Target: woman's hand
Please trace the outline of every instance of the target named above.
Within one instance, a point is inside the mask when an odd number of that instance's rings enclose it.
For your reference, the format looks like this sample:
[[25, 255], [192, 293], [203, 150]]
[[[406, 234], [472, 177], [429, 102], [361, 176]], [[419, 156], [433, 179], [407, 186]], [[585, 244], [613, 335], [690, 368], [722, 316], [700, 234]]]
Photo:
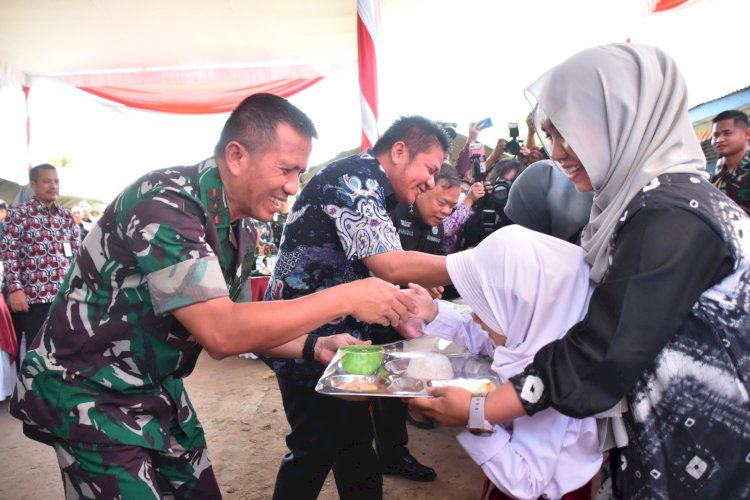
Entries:
[[468, 424], [469, 416], [469, 410], [471, 401], [472, 393], [464, 389], [457, 387], [433, 387], [428, 389], [429, 394], [434, 397], [428, 398], [412, 398], [407, 401], [409, 408], [418, 411], [441, 424], [450, 427], [464, 427]]

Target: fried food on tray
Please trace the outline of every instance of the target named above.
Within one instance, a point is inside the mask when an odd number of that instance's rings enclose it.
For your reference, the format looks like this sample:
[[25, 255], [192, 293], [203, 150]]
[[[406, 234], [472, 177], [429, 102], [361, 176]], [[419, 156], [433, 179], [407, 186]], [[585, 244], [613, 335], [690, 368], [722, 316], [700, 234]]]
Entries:
[[353, 392], [375, 392], [379, 390], [380, 386], [373, 382], [361, 380], [350, 380], [352, 381], [343, 382], [337, 385], [336, 388], [342, 390]]

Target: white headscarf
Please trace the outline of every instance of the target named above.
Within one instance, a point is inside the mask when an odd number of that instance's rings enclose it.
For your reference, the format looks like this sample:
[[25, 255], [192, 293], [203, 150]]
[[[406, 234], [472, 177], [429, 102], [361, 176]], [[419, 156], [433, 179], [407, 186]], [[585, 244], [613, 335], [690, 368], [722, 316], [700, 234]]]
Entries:
[[590, 288], [589, 267], [585, 262], [582, 248], [564, 241], [514, 224], [497, 230], [472, 249], [448, 255], [447, 268], [453, 284], [475, 314], [491, 328], [507, 337], [506, 345], [496, 347], [494, 370], [506, 379], [522, 371], [541, 347], [564, 336], [568, 329], [583, 318], [587, 309]]
[[582, 243], [588, 261], [592, 266], [591, 279], [600, 283], [608, 267], [607, 245], [618, 219], [633, 196], [655, 177], [664, 173], [700, 173], [705, 167], [705, 159], [687, 113], [687, 92], [685, 84], [673, 60], [658, 48], [631, 44], [615, 44], [591, 48], [578, 53], [544, 74], [526, 90], [530, 102], [534, 100], [578, 156], [590, 178], [595, 194], [588, 225], [583, 232]]

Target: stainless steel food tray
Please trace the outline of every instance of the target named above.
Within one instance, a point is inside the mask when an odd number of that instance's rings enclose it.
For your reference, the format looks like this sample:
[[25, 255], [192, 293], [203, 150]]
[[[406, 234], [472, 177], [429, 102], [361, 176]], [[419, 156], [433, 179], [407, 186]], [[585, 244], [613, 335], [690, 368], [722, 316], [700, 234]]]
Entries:
[[[472, 354], [464, 347], [443, 339], [433, 340], [420, 337], [420, 341], [415, 343], [410, 340], [401, 341], [386, 345], [382, 365], [374, 375], [359, 375], [346, 373], [341, 362], [341, 354], [337, 353], [327, 367], [316, 386], [316, 392], [353, 401], [365, 401], [377, 397], [429, 397], [427, 389], [433, 386], [461, 386], [474, 393], [484, 393], [499, 385], [499, 379], [491, 368], [491, 362], [485, 357]], [[420, 357], [426, 357], [427, 353], [443, 354], [450, 362], [453, 372], [453, 378], [442, 380], [424, 380], [405, 376], [410, 360]]]

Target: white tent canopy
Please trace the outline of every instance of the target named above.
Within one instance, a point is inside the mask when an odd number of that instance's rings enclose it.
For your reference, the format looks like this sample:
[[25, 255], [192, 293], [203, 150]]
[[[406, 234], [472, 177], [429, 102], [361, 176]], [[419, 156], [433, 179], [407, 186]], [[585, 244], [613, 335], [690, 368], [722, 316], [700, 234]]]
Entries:
[[[80, 167], [64, 173], [81, 179], [63, 179], [63, 191], [108, 199], [125, 183], [148, 169], [199, 161], [210, 154], [226, 115], [185, 116], [134, 110], [93, 97], [70, 86], [71, 78], [100, 78], [143, 70], [228, 68], [238, 70], [250, 84], [268, 77], [326, 77], [290, 99], [310, 115], [320, 130], [311, 165], [360, 144], [359, 90], [357, 84], [356, 2], [352, 0], [276, 0], [267, 3], [256, 0], [126, 0], [0, 0], [0, 176], [23, 182], [27, 162], [40, 163], [64, 154]], [[469, 121], [491, 116], [496, 125], [479, 136], [488, 146], [507, 133], [506, 121], [523, 122], [528, 109], [522, 90], [546, 69], [578, 50], [596, 44], [627, 41], [660, 45], [676, 59], [688, 84], [692, 106], [749, 85], [750, 74], [740, 48], [715, 49], [722, 43], [715, 34], [719, 29], [731, 34], [730, 19], [746, 19], [750, 13], [748, 0], [690, 0], [679, 8], [658, 14], [648, 14], [648, 0], [530, 0], [526, 2], [500, 2], [488, 0], [382, 0], [378, 52], [380, 131], [401, 114], [422, 114], [438, 120], [455, 121], [464, 132]], [[31, 144], [26, 158], [25, 110], [21, 84], [30, 85]], [[84, 189], [85, 181], [98, 178], [105, 173], [103, 181]]]

